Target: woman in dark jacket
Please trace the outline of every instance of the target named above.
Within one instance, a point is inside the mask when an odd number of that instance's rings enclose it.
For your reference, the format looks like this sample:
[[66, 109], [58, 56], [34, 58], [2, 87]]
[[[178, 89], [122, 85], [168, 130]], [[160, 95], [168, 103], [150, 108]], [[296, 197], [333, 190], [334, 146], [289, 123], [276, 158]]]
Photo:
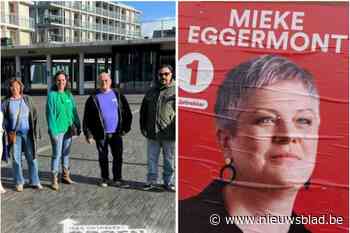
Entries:
[[[12, 79], [9, 84], [9, 94], [2, 103], [2, 111], [4, 115], [4, 122], [5, 130], [9, 140], [9, 150], [13, 160], [14, 179], [16, 187], [16, 191], [21, 192], [23, 191], [24, 180], [22, 170], [22, 165], [21, 161], [22, 153], [23, 151], [27, 160], [29, 171], [29, 181], [30, 185], [38, 189], [42, 189], [38, 173], [38, 164], [35, 156], [36, 152], [36, 139], [39, 137], [37, 128], [38, 124], [37, 111], [32, 102], [30, 97], [23, 94], [23, 85], [21, 81], [16, 79]], [[10, 135], [16, 135], [11, 137]]]
[[298, 216], [294, 209], [294, 204], [299, 191], [304, 187], [308, 188], [310, 184], [310, 178], [317, 163], [318, 134], [320, 123], [319, 94], [311, 74], [286, 58], [274, 55], [265, 55], [254, 58], [235, 67], [228, 73], [218, 90], [215, 108], [215, 112], [218, 142], [221, 147], [225, 160], [225, 164], [220, 171], [220, 179], [215, 180], [197, 196], [181, 201], [179, 205], [179, 233], [249, 233], [253, 232], [284, 233], [306, 233], [310, 232], [301, 220], [303, 216]]

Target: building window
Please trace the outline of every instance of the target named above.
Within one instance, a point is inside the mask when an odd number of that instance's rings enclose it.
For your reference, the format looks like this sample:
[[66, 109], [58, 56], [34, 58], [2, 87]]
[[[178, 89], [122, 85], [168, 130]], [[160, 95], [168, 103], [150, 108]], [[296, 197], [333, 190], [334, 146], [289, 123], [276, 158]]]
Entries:
[[10, 15], [11, 14], [15, 14], [16, 13], [15, 10], [15, 3], [11, 3], [10, 1], [9, 6]]
[[12, 38], [12, 43], [18, 44], [16, 43], [18, 43], [17, 40], [17, 32], [13, 30], [9, 30], [10, 36], [11, 40]]
[[74, 13], [74, 26], [79, 27], [80, 27], [80, 17], [78, 13]]
[[50, 29], [48, 33], [49, 33], [49, 37], [50, 39], [48, 40], [53, 41], [59, 42], [63, 41], [63, 32], [59, 31], [61, 30], [57, 28], [54, 28]]
[[39, 41], [37, 42], [41, 43], [45, 42], [45, 31], [41, 29], [39, 29], [38, 34], [38, 39]]
[[80, 32], [78, 31], [74, 31], [74, 42], [79, 42], [79, 40]]

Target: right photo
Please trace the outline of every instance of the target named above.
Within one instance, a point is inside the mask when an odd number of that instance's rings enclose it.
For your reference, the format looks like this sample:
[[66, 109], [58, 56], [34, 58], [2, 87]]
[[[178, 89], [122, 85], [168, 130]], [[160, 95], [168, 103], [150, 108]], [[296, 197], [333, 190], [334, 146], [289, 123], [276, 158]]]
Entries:
[[301, 233], [306, 232], [343, 233], [349, 231], [349, 35], [349, 2], [219, 2], [179, 1], [178, 6], [178, 113], [179, 117], [178, 144], [178, 187], [178, 225], [178, 233]]

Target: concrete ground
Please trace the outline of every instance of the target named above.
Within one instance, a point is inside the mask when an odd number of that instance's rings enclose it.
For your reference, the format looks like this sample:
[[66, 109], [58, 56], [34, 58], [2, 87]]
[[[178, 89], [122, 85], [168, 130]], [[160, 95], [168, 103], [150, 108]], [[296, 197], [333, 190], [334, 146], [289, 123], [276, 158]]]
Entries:
[[[1, 233], [63, 233], [63, 225], [59, 223], [68, 218], [72, 219], [82, 225], [127, 225], [131, 228], [144, 228], [149, 233], [170, 233], [175, 232], [175, 193], [169, 192], [148, 192], [142, 190], [147, 172], [146, 145], [146, 140], [141, 134], [139, 128], [139, 110], [143, 95], [126, 95], [133, 113], [132, 131], [124, 137], [124, 155], [123, 178], [131, 184], [131, 188], [119, 188], [110, 186], [105, 189], [97, 185], [100, 176], [100, 172], [95, 145], [90, 145], [86, 143], [82, 135], [74, 139], [70, 155], [72, 179], [78, 183], [73, 185], [60, 184], [60, 192], [55, 192], [49, 188], [50, 178], [51, 144], [50, 146], [45, 117], [45, 106], [46, 96], [37, 96], [33, 97], [34, 102], [38, 109], [43, 138], [39, 142], [38, 158], [41, 182], [44, 186], [44, 190], [36, 190], [25, 186], [24, 192], [18, 193], [14, 191], [12, 172], [12, 162], [2, 165], [2, 182], [7, 191], [1, 198]], [[82, 120], [84, 106], [87, 96], [75, 96], [80, 116]], [[25, 176], [27, 178], [27, 168], [25, 159], [23, 160]], [[160, 182], [161, 183], [162, 166], [159, 166]]]

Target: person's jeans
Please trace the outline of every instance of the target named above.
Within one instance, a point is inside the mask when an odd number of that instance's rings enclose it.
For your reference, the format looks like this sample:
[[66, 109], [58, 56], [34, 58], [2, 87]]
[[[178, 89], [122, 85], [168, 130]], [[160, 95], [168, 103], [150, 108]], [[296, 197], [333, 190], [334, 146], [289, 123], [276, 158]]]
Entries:
[[148, 166], [147, 183], [152, 184], [156, 184], [158, 177], [158, 166], [160, 150], [162, 147], [163, 159], [163, 179], [164, 185], [174, 185], [174, 164], [175, 146], [175, 142], [166, 140], [157, 140], [147, 139], [148, 143], [147, 147], [148, 161]]
[[112, 155], [113, 157], [112, 169], [113, 175], [113, 181], [117, 181], [122, 179], [122, 166], [123, 160], [122, 156], [123, 152], [123, 142], [121, 136], [117, 134], [107, 134], [105, 138], [106, 139], [97, 140], [96, 143], [97, 148], [98, 152], [100, 169], [101, 169], [101, 175], [102, 179], [107, 180], [109, 179], [109, 169], [108, 150], [108, 146], [110, 146]]
[[69, 134], [63, 133], [56, 135], [55, 136], [50, 133], [50, 137], [52, 146], [52, 154], [51, 167], [51, 171], [54, 176], [57, 176], [59, 172], [59, 167], [61, 161], [62, 164], [63, 169], [64, 168], [68, 170], [69, 170], [69, 155], [72, 142], [72, 138]]
[[14, 180], [16, 185], [22, 185], [25, 183], [22, 171], [22, 150], [24, 153], [28, 164], [29, 176], [29, 182], [31, 185], [35, 185], [35, 186], [40, 184], [40, 181], [38, 173], [38, 166], [37, 159], [33, 159], [33, 143], [31, 139], [29, 138], [28, 134], [25, 134], [17, 133], [16, 140], [15, 144], [12, 146], [13, 154], [13, 162]]

